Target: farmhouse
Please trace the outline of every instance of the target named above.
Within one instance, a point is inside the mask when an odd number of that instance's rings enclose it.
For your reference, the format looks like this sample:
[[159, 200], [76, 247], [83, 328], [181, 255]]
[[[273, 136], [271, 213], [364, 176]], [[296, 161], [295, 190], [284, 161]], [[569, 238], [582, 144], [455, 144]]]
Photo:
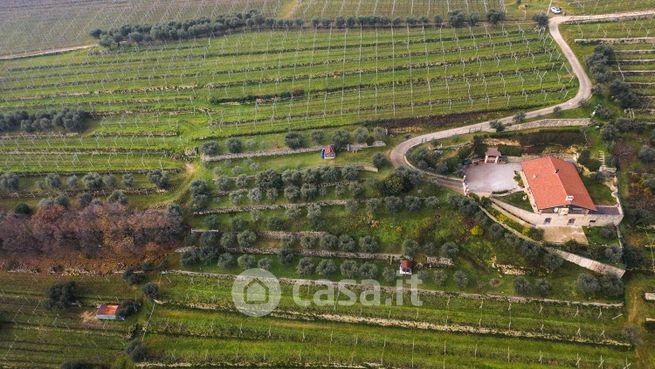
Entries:
[[96, 318], [100, 320], [123, 320], [123, 318], [118, 315], [118, 311], [120, 306], [117, 304], [100, 304], [96, 312]]
[[544, 157], [527, 161], [521, 164], [524, 178], [527, 185], [527, 192], [535, 211], [540, 214], [557, 214], [561, 215], [576, 214], [588, 214], [598, 211], [583, 182], [574, 164], [552, 157]]
[[655, 302], [655, 293], [645, 293], [644, 297], [646, 301], [653, 302]]

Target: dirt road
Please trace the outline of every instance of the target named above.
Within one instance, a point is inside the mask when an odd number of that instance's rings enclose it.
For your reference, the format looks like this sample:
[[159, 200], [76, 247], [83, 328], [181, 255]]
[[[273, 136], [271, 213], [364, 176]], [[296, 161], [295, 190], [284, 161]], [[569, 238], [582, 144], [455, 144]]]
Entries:
[[56, 54], [72, 51], [87, 49], [98, 46], [97, 44], [86, 44], [88, 45], [83, 45], [71, 47], [62, 48], [31, 52], [16, 54], [0, 55], [0, 60], [11, 60], [31, 57], [47, 55]]
[[[556, 107], [566, 110], [574, 109], [578, 107], [580, 103], [591, 97], [592, 82], [571, 48], [560, 33], [560, 25], [565, 23], [607, 20], [608, 21], [643, 17], [655, 15], [655, 10], [648, 11], [587, 16], [570, 16], [554, 17], [550, 19], [549, 32], [562, 51], [579, 83], [579, 89], [575, 97], [561, 104], [525, 113], [528, 120], [551, 114]], [[412, 148], [435, 139], [442, 139], [478, 131], [491, 131], [490, 121], [431, 133], [411, 138], [397, 145], [390, 153], [390, 160], [394, 166], [405, 166], [415, 169], [406, 159], [407, 154]], [[511, 123], [514, 118], [510, 116], [499, 120], [506, 124]]]

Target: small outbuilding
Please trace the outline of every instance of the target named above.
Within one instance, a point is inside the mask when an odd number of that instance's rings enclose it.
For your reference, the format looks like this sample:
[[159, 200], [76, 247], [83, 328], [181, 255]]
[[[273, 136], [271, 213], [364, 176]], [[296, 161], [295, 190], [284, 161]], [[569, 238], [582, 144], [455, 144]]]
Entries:
[[655, 293], [645, 293], [645, 297], [644, 295], [645, 300], [651, 302], [655, 302]]
[[402, 259], [400, 262], [399, 271], [400, 275], [406, 276], [411, 275], [412, 275], [412, 267], [413, 265], [411, 260], [407, 259]]
[[96, 318], [100, 320], [124, 320], [118, 313], [120, 306], [121, 305], [115, 304], [100, 304], [96, 312]]
[[492, 163], [497, 164], [499, 161], [502, 155], [498, 148], [496, 147], [490, 147], [486, 150], [485, 155], [485, 163]]
[[336, 151], [333, 145], [325, 145], [321, 151], [321, 155], [324, 160], [331, 160], [336, 158]]

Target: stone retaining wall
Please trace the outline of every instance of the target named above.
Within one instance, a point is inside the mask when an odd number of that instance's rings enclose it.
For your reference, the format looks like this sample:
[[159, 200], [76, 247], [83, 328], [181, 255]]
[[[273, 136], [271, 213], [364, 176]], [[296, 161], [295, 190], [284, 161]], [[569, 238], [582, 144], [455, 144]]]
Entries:
[[[292, 149], [288, 148], [263, 151], [259, 151], [227, 154], [212, 156], [202, 156], [203, 161], [208, 162], [228, 160], [250, 158], [260, 157], [279, 156], [289, 155], [313, 152], [319, 152], [323, 149], [324, 145], [319, 145], [306, 148]], [[372, 145], [362, 144], [356, 144], [350, 145], [350, 151], [357, 151], [362, 149], [371, 148], [382, 147], [386, 146], [386, 143], [382, 141], [375, 141]]]
[[[624, 309], [624, 303], [607, 303], [563, 300], [543, 298], [536, 298], [517, 296], [511, 296], [496, 294], [482, 294], [436, 290], [418, 289], [418, 293], [432, 296], [457, 297], [476, 300], [484, 300], [505, 301], [513, 303], [532, 304], [543, 304], [569, 306], [594, 307], [602, 309]], [[277, 278], [281, 283], [290, 284], [315, 285], [323, 286], [329, 284], [338, 285], [338, 283], [355, 287], [360, 287], [365, 288], [366, 284], [356, 283], [336, 282], [301, 279], [283, 278]], [[181, 270], [168, 270], [161, 273], [166, 274], [192, 276], [196, 276], [226, 280], [234, 280], [236, 276], [231, 274], [202, 272], [197, 272]], [[380, 286], [381, 290], [387, 292], [396, 292], [396, 287]]]
[[[616, 206], [617, 214], [570, 214], [565, 216], [557, 214], [539, 214], [527, 211], [492, 198], [492, 202], [499, 208], [498, 210], [513, 218], [518, 218], [538, 228], [570, 226], [599, 226], [616, 225], [620, 224], [623, 219], [623, 213], [620, 207]], [[546, 218], [550, 218], [550, 224], [545, 224]], [[575, 222], [571, 225], [568, 221], [573, 218]]]
[[625, 270], [606, 264], [584, 257], [565, 251], [550, 247], [544, 248], [549, 252], [559, 256], [563, 259], [570, 262], [587, 269], [603, 275], [609, 274], [613, 274], [620, 278], [622, 278], [625, 273]]
[[[378, 260], [394, 263], [399, 261], [404, 257], [399, 254], [371, 253], [334, 251], [328, 250], [310, 250], [304, 249], [302, 250], [294, 250], [293, 253], [300, 256], [305, 257], [337, 258], [342, 259]], [[282, 249], [278, 248], [273, 248], [263, 249], [251, 247], [238, 247], [226, 249], [227, 251], [238, 254], [272, 255], [275, 255]], [[184, 247], [176, 250], [176, 253], [183, 253], [194, 249], [194, 247]], [[394, 264], [394, 268], [398, 266]]]
[[[373, 260], [379, 260], [391, 262], [399, 262], [403, 255], [395, 254], [360, 253], [323, 250], [304, 250], [294, 251], [294, 254], [305, 257], [314, 257], [331, 258], [350, 259]], [[260, 254], [270, 255], [277, 254], [281, 249], [268, 249], [246, 248], [237, 248], [228, 250], [237, 253]]]
[[[620, 278], [625, 274], [625, 270], [578, 255], [565, 251], [549, 247], [543, 247], [547, 252], [558, 255], [565, 260], [592, 271], [602, 274], [615, 274]], [[496, 222], [520, 238], [534, 242], [536, 242], [510, 227], [500, 222], [482, 207], [482, 210]], [[522, 225], [528, 224], [497, 205], [499, 202], [495, 200], [491, 200], [494, 201], [493, 207], [497, 210], [500, 211], [505, 215], [518, 222]]]
[[[82, 176], [87, 174], [93, 172], [100, 174], [147, 174], [153, 171], [153, 169], [138, 169], [130, 170], [125, 169], [121, 170], [99, 170], [77, 171], [62, 171], [58, 170], [35, 172], [13, 172], [20, 177], [28, 177], [45, 176], [52, 173], [69, 176], [74, 175]], [[158, 169], [162, 172], [171, 173], [177, 173], [181, 172], [181, 169], [172, 169]]]
[[194, 215], [225, 214], [247, 212], [258, 210], [271, 210], [288, 209], [300, 207], [306, 207], [312, 204], [315, 204], [322, 207], [327, 206], [345, 206], [349, 200], [323, 200], [325, 201], [320, 201], [308, 203], [294, 203], [282, 204], [260, 205], [246, 205], [238, 207], [208, 209], [194, 212]]
[[128, 195], [148, 195], [158, 193], [167, 193], [169, 190], [154, 188], [117, 188], [93, 191], [82, 188], [81, 189], [54, 191], [41, 191], [43, 192], [36, 191], [32, 192], [28, 191], [24, 191], [7, 193], [0, 193], [0, 199], [38, 198], [49, 197], [47, 196], [54, 197], [61, 195], [67, 196], [68, 198], [75, 196], [80, 193], [87, 192], [91, 193], [93, 197], [107, 196], [115, 190], [119, 190]]
[[505, 131], [517, 131], [540, 128], [555, 128], [570, 127], [587, 126], [591, 124], [592, 120], [588, 118], [583, 118], [579, 119], [544, 119], [520, 124], [508, 126]]
[[578, 44], [585, 45], [612, 44], [629, 44], [648, 43], [655, 44], [655, 37], [635, 37], [633, 38], [589, 38], [575, 39], [574, 42]]

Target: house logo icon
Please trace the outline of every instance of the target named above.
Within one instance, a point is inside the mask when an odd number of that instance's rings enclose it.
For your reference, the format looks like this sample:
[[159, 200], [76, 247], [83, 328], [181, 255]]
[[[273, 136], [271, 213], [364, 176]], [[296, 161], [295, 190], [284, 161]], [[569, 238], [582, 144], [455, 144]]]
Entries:
[[237, 276], [232, 287], [232, 298], [237, 310], [246, 315], [253, 317], [260, 317], [268, 315], [276, 308], [280, 301], [281, 293], [280, 285], [278, 279], [271, 273], [262, 269], [248, 269]]

